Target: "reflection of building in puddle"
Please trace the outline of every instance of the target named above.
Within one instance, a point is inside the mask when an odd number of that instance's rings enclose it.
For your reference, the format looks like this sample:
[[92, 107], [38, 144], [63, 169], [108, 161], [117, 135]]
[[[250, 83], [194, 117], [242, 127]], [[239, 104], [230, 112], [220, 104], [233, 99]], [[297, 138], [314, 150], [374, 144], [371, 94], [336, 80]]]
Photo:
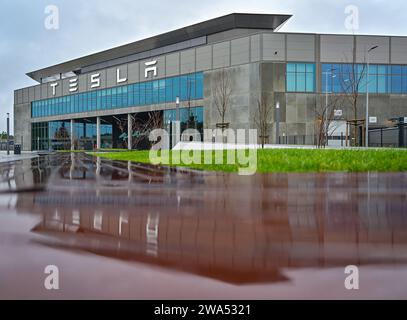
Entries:
[[103, 213], [99, 211], [96, 211], [94, 215], [93, 222], [93, 227], [95, 230], [102, 231], [103, 215]]
[[[251, 177], [241, 177], [236, 175], [196, 174], [153, 168], [125, 162], [112, 162], [75, 155], [75, 160], [60, 161], [57, 173], [52, 175], [44, 192], [18, 194], [16, 207], [19, 212], [30, 212], [42, 215], [44, 221], [32, 230], [45, 235], [41, 243], [66, 249], [77, 249], [119, 259], [138, 261], [194, 273], [233, 283], [243, 283], [285, 280], [280, 270], [287, 268], [340, 266], [351, 264], [392, 263], [404, 263], [407, 256], [407, 198], [405, 190], [406, 175], [400, 174], [373, 175], [359, 174], [304, 175], [292, 174], [258, 175]], [[33, 170], [31, 179], [36, 181], [47, 175]], [[71, 169], [74, 180], [68, 180]], [[72, 168], [70, 161], [76, 163]]]
[[159, 222], [159, 216], [157, 215], [153, 216], [149, 214], [147, 220], [146, 228], [147, 248], [146, 253], [151, 256], [155, 256], [155, 258], [158, 254], [158, 244]]
[[98, 209], [84, 208], [80, 210], [60, 209], [58, 221], [52, 211], [43, 215], [43, 222], [32, 230], [52, 237], [41, 240], [42, 244], [68, 249], [78, 249], [118, 259], [139, 261], [194, 273], [232, 283], [279, 281], [286, 279], [280, 272], [283, 268], [324, 267], [388, 263], [393, 264], [406, 263], [407, 255], [407, 237], [405, 233], [407, 222], [399, 211], [391, 215], [377, 213], [385, 222], [379, 225], [375, 223], [377, 216], [370, 217], [375, 221], [361, 220], [351, 211], [332, 214], [325, 214], [311, 206], [303, 208], [291, 206], [282, 207], [280, 202], [277, 206], [268, 208], [270, 212], [262, 217], [253, 215], [238, 217], [230, 214], [210, 213], [205, 214], [169, 212], [165, 214], [151, 214], [148, 208], [126, 209], [115, 212], [110, 209]]

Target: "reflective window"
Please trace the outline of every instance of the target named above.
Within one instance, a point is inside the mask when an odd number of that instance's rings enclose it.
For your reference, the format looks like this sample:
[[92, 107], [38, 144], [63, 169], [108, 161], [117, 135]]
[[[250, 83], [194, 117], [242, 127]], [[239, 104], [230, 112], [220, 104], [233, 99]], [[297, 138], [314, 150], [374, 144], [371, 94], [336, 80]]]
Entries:
[[315, 63], [287, 63], [286, 74], [286, 80], [287, 92], [315, 92]]
[[[118, 108], [164, 103], [174, 103], [177, 96], [183, 101], [203, 99], [204, 93], [204, 77], [203, 72], [192, 74], [140, 83], [100, 90], [94, 90], [89, 92], [71, 95], [59, 98], [55, 98], [32, 102], [31, 114], [33, 118], [85, 112]], [[306, 90], [313, 90], [313, 73], [314, 67], [304, 64], [298, 69], [305, 71], [301, 73], [306, 77], [299, 76], [299, 89], [305, 87]]]
[[[203, 131], [204, 111], [204, 107], [193, 107], [189, 108], [180, 108], [180, 112], [181, 132], [185, 131], [187, 129], [194, 129], [198, 131], [201, 136], [201, 140], [203, 140]], [[176, 112], [175, 108], [170, 110], [164, 110], [164, 123], [165, 129], [169, 132], [171, 132], [171, 126], [172, 122], [176, 121]]]
[[356, 88], [361, 93], [365, 93], [368, 85], [369, 93], [378, 94], [386, 93], [403, 94], [407, 93], [407, 66], [395, 65], [379, 65], [375, 64], [369, 65], [369, 75], [367, 75], [367, 68], [366, 64], [322, 64], [322, 92], [347, 92], [351, 92]]

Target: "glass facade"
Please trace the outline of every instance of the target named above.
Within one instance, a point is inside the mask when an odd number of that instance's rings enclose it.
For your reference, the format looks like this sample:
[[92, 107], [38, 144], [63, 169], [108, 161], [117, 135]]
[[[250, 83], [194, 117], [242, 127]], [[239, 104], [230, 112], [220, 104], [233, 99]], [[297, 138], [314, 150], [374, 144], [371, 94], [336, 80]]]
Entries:
[[[322, 64], [322, 76], [321, 91], [325, 93], [326, 91], [336, 93], [352, 92], [355, 86], [359, 81], [358, 91], [362, 93], [366, 92], [367, 69], [366, 64]], [[369, 93], [378, 94], [386, 93], [389, 94], [407, 94], [407, 65], [393, 65], [371, 64], [369, 67]], [[328, 83], [328, 89], [326, 87]]]
[[315, 92], [315, 63], [287, 63], [286, 68], [286, 88], [287, 92]]
[[191, 74], [134, 84], [77, 94], [67, 96], [36, 101], [32, 102], [32, 108], [31, 113], [33, 118], [61, 115], [112, 109], [136, 106], [175, 102], [177, 96], [179, 96], [181, 101], [185, 101], [203, 99], [203, 88], [204, 84], [203, 73], [194, 73]]
[[[71, 146], [71, 128], [70, 121], [55, 121], [51, 122], [32, 123], [32, 150], [69, 150]], [[96, 124], [83, 122], [74, 122], [74, 137], [75, 149], [92, 150], [96, 143]], [[102, 148], [108, 148], [112, 147], [112, 124], [101, 124], [101, 140]]]
[[[200, 132], [201, 136], [201, 140], [203, 141], [203, 135], [204, 113], [204, 107], [192, 107], [190, 108], [180, 108], [180, 119], [181, 133], [187, 129], [195, 129]], [[172, 134], [171, 133], [172, 128], [171, 127], [172, 122], [176, 121], [176, 109], [172, 109], [170, 110], [164, 110], [164, 126], [168, 133]]]

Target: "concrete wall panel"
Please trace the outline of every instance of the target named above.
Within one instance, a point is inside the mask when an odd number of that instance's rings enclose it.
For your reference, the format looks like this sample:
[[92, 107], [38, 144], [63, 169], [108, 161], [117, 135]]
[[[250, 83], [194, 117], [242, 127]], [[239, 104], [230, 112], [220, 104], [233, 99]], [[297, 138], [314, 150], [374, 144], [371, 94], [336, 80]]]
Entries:
[[229, 67], [230, 65], [230, 42], [221, 42], [223, 43], [214, 44], [213, 47], [213, 68], [216, 69], [216, 68]]
[[260, 61], [261, 57], [261, 36], [259, 35], [254, 35], [250, 37], [251, 41], [251, 62], [255, 62]]
[[180, 69], [182, 74], [191, 73], [195, 72], [195, 49], [189, 49], [191, 50], [181, 51], [181, 60]]
[[315, 35], [299, 34], [287, 34], [287, 61], [299, 61], [310, 62], [315, 61]]
[[278, 61], [284, 61], [285, 59], [285, 45], [286, 47], [285, 40], [285, 35], [283, 34], [264, 34], [263, 37], [263, 59], [265, 60]]
[[359, 63], [365, 63], [366, 59], [367, 51], [372, 47], [378, 45], [379, 47], [373, 51], [370, 55], [370, 63], [382, 63], [387, 64], [390, 62], [389, 49], [389, 37], [367, 36], [356, 36], [356, 61]]
[[208, 70], [212, 68], [212, 46], [203, 46], [205, 47], [200, 47], [196, 49], [196, 70], [199, 71], [204, 71]]
[[139, 69], [140, 67], [138, 62], [133, 62], [135, 63], [130, 63], [128, 66], [128, 83], [136, 83], [140, 81], [140, 73]]
[[180, 53], [176, 52], [177, 53], [170, 54], [166, 56], [166, 76], [168, 77], [175, 76], [179, 75], [180, 71]]
[[391, 40], [391, 63], [396, 64], [407, 64], [407, 38], [405, 37], [392, 37]]
[[250, 39], [251, 38], [247, 37], [246, 38], [236, 39], [231, 41], [231, 64], [234, 65], [245, 64], [250, 62]]
[[320, 35], [321, 47], [321, 62], [330, 62], [347, 63], [351, 63], [353, 59], [354, 36], [345, 35]]

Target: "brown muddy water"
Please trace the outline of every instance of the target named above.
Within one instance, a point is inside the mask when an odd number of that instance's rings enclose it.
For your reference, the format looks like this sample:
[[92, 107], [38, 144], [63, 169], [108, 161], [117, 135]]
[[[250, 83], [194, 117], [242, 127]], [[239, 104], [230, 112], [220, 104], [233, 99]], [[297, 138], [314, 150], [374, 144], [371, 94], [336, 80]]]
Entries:
[[[377, 174], [271, 174], [246, 177], [231, 174], [211, 173], [163, 168], [99, 159], [82, 154], [61, 154], [0, 164], [0, 298], [5, 299], [106, 299], [314, 299], [407, 298], [407, 173]], [[360, 290], [346, 291], [344, 269], [349, 265], [359, 266]], [[50, 264], [59, 268], [59, 290], [49, 291], [44, 288], [45, 268]]]

